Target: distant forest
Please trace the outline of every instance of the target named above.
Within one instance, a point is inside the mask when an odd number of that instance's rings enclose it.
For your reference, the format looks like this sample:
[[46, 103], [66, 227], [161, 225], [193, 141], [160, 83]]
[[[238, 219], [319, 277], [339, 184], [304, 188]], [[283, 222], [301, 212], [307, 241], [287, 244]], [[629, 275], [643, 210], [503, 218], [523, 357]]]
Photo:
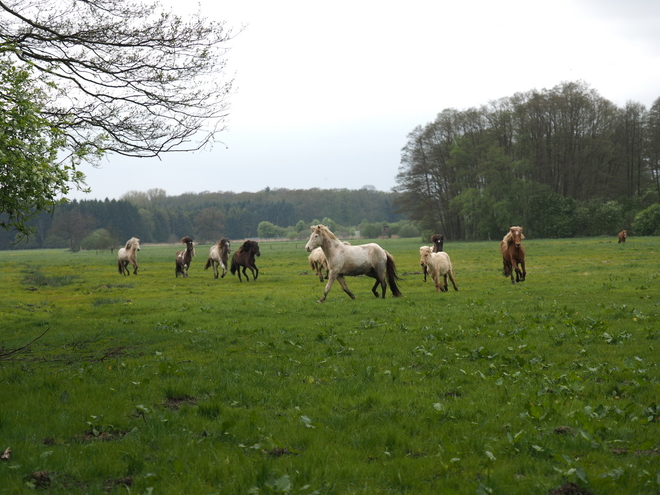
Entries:
[[392, 225], [394, 234], [400, 226], [407, 226], [411, 235], [418, 235], [420, 231], [406, 223], [404, 214], [394, 212], [397, 193], [377, 191], [369, 186], [358, 190], [338, 189], [327, 190], [313, 189], [306, 190], [268, 189], [255, 193], [213, 192], [168, 196], [163, 189], [154, 189], [144, 192], [134, 191], [126, 194], [119, 200], [83, 200], [59, 205], [53, 214], [41, 213], [31, 220], [29, 225], [35, 229], [35, 233], [17, 243], [15, 232], [0, 230], [0, 250], [53, 247], [64, 247], [76, 251], [80, 249], [105, 249], [118, 246], [134, 235], [144, 243], [167, 243], [177, 242], [186, 235], [190, 235], [199, 243], [212, 243], [223, 237], [234, 239], [265, 237], [303, 238], [308, 236], [311, 222], [323, 222], [347, 237], [358, 232], [367, 237], [378, 237], [384, 225]]
[[442, 232], [448, 239], [497, 239], [513, 225], [524, 225], [526, 237], [542, 238], [601, 235], [613, 235], [624, 228], [636, 235], [660, 235], [660, 97], [648, 108], [631, 100], [621, 109], [583, 82], [567, 82], [550, 89], [534, 90], [498, 100], [480, 107], [465, 110], [445, 109], [433, 121], [412, 131], [402, 152], [396, 190], [401, 193], [395, 203], [424, 230]]
[[553, 88], [520, 93], [468, 110], [444, 109], [434, 121], [413, 129], [402, 152], [396, 188], [391, 192], [378, 191], [368, 186], [361, 189], [302, 190], [266, 189], [257, 193], [209, 192], [169, 196], [161, 189], [128, 193], [119, 200], [75, 201], [57, 206], [53, 214], [41, 213], [30, 220], [35, 234], [16, 243], [15, 232], [0, 230], [0, 249], [67, 247], [71, 249], [101, 249], [118, 246], [134, 235], [144, 243], [178, 242], [183, 236], [190, 235], [199, 243], [213, 242], [221, 238], [305, 238], [312, 222], [322, 222], [342, 236], [376, 237], [382, 234], [429, 238], [430, 233], [443, 233], [447, 239], [483, 240], [500, 238], [513, 225], [523, 225], [526, 238], [546, 238], [611, 235], [625, 229], [632, 235], [660, 235], [660, 97], [648, 108], [631, 100], [621, 109], [582, 82], [565, 82]]

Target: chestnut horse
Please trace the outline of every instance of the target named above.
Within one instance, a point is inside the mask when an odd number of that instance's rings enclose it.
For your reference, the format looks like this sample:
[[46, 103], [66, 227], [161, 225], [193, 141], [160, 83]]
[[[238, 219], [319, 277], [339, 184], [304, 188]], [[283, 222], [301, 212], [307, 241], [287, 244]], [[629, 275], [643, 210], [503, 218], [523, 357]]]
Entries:
[[246, 269], [250, 269], [253, 277], [253, 281], [256, 281], [259, 273], [259, 270], [255, 263], [255, 256], [259, 257], [260, 255], [259, 245], [256, 241], [246, 240], [243, 244], [234, 254], [232, 258], [231, 269], [231, 274], [239, 273], [238, 274], [239, 281], [242, 282], [241, 275], [241, 268], [246, 279], [249, 283], [249, 277], [246, 272]]
[[375, 296], [380, 297], [377, 288], [379, 284], [382, 289], [382, 298], [384, 298], [388, 282], [392, 293], [396, 298], [402, 295], [396, 283], [398, 279], [394, 260], [390, 254], [377, 244], [373, 243], [355, 246], [347, 245], [339, 240], [325, 225], [311, 226], [311, 236], [304, 249], [311, 253], [316, 247], [321, 247], [326, 258], [329, 270], [328, 281], [325, 287], [323, 297], [317, 302], [324, 302], [335, 280], [339, 282], [342, 288], [351, 298], [355, 299], [354, 295], [347, 287], [344, 276], [351, 276], [366, 275], [377, 280], [371, 290]]
[[[525, 281], [526, 274], [525, 265], [525, 249], [521, 242], [524, 238], [523, 231], [523, 227], [511, 226], [509, 232], [505, 235], [501, 243], [501, 251], [503, 259], [503, 272], [504, 276], [510, 276], [512, 284]], [[516, 274], [515, 281], [513, 275], [514, 269]]]
[[136, 276], [138, 271], [137, 256], [137, 251], [140, 251], [140, 240], [134, 237], [128, 240], [124, 248], [118, 249], [118, 270], [120, 274], [129, 275], [131, 274], [127, 267], [130, 262], [134, 268], [133, 272]]
[[177, 251], [175, 258], [175, 275], [177, 278], [180, 272], [184, 278], [188, 278], [188, 269], [190, 266], [192, 258], [195, 254], [194, 247], [194, 243], [192, 237], [186, 236], [180, 240], [182, 243], [186, 244], [186, 249], [181, 251]]
[[627, 232], [625, 229], [618, 234], [618, 243], [625, 243], [627, 238]]
[[210, 248], [210, 253], [205, 265], [204, 270], [205, 270], [212, 266], [215, 280], [219, 275], [218, 267], [222, 266], [222, 273], [221, 278], [224, 278], [227, 272], [228, 264], [228, 256], [231, 252], [230, 247], [230, 242], [227, 238], [223, 238], [215, 245]]

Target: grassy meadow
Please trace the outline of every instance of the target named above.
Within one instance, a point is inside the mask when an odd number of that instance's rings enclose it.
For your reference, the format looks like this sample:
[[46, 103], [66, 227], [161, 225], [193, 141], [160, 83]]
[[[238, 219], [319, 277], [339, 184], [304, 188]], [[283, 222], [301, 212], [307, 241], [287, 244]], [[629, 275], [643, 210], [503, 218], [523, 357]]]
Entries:
[[336, 283], [324, 304], [317, 303], [324, 286], [309, 268], [303, 242], [260, 242], [259, 280], [240, 283], [236, 275], [214, 280], [211, 270], [202, 271], [210, 246], [198, 246], [187, 279], [174, 277], [174, 254], [181, 246], [141, 246], [138, 275], [120, 276], [115, 254], [56, 250], [3, 252], [0, 267], [0, 453], [11, 448], [8, 458], [0, 461], [0, 493], [70, 493], [305, 494], [528, 494], [532, 493], [655, 494], [660, 491], [660, 238], [630, 238], [625, 245], [607, 238], [544, 240], [527, 239], [527, 281], [513, 286], [502, 274], [498, 242], [445, 242], [453, 263], [459, 292], [436, 293], [431, 279], [424, 283], [419, 264], [419, 239], [377, 240], [396, 258], [403, 298], [374, 299], [371, 278], [346, 279], [357, 300], [351, 300]]

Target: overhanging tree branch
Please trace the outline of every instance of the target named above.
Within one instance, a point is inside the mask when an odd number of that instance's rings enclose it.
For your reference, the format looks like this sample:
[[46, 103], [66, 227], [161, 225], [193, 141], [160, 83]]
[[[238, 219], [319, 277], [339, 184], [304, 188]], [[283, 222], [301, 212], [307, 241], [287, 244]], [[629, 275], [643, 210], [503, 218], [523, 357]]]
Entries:
[[234, 35], [224, 22], [206, 21], [199, 13], [186, 20], [164, 9], [158, 1], [146, 4], [128, 0], [75, 0], [68, 2], [53, 0], [0, 0], [0, 51], [11, 52], [16, 59], [28, 64], [47, 76], [57, 89], [49, 87], [50, 98], [43, 112], [65, 133], [71, 151], [85, 149], [103, 153], [112, 152], [127, 156], [152, 157], [171, 151], [192, 151], [203, 147], [225, 128], [232, 82], [225, 74], [227, 45]]

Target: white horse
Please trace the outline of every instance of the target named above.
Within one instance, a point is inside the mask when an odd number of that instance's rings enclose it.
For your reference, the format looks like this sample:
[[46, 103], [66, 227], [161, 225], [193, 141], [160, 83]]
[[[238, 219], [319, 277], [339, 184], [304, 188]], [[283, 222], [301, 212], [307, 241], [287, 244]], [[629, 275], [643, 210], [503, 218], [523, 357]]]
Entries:
[[[313, 249], [311, 253], [308, 257], [311, 269], [315, 270], [316, 274], [319, 278], [320, 282], [323, 282], [328, 276], [328, 266], [326, 258], [321, 247], [316, 247], [318, 248]], [[324, 278], [323, 269], [326, 273]]]
[[[434, 281], [436, 289], [436, 291], [447, 291], [448, 287], [447, 278], [449, 277], [455, 290], [458, 291], [454, 276], [453, 269], [449, 256], [446, 252], [433, 252], [431, 247], [423, 245], [420, 249], [420, 264], [426, 268]], [[444, 285], [441, 281], [441, 277], [444, 277]]]
[[311, 226], [311, 236], [305, 247], [308, 252], [312, 252], [316, 247], [321, 247], [327, 261], [329, 270], [327, 283], [322, 298], [317, 302], [324, 302], [335, 280], [339, 282], [342, 288], [351, 298], [355, 299], [354, 294], [348, 289], [344, 277], [349, 276], [366, 275], [376, 279], [372, 291], [376, 297], [380, 297], [377, 288], [380, 283], [382, 290], [382, 298], [384, 298], [388, 282], [393, 295], [397, 297], [402, 295], [396, 283], [398, 279], [394, 260], [390, 254], [378, 245], [374, 243], [356, 246], [347, 245], [343, 243], [324, 225]]
[[118, 249], [118, 272], [121, 274], [130, 275], [130, 271], [127, 267], [130, 261], [134, 268], [133, 272], [136, 276], [138, 271], [137, 256], [136, 252], [140, 250], [140, 240], [134, 237], [128, 240], [124, 248]]
[[223, 238], [215, 245], [210, 248], [210, 253], [205, 265], [204, 269], [213, 268], [214, 278], [217, 279], [219, 275], [218, 267], [222, 266], [222, 273], [221, 278], [224, 278], [228, 270], [228, 256], [231, 252], [229, 239]]

